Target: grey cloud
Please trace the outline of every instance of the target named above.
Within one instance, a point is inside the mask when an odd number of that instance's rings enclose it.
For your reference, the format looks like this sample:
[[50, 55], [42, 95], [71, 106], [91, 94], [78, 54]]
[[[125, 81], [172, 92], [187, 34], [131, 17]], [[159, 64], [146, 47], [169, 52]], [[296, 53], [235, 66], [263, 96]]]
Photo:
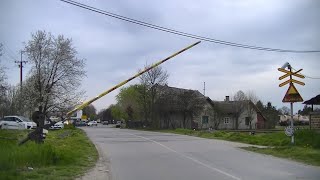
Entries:
[[[41, 28], [56, 35], [63, 34], [67, 37], [72, 38], [80, 58], [87, 59], [87, 77], [83, 82], [82, 88], [87, 91], [86, 98], [93, 97], [110, 87], [134, 74], [146, 64], [155, 62], [196, 41], [191, 39], [149, 29], [97, 14], [57, 1], [48, 1], [28, 0], [24, 1], [12, 0], [0, 1], [0, 41], [4, 42], [17, 53], [23, 47], [22, 42], [30, 40], [30, 34]], [[276, 1], [172, 1], [168, 0], [160, 1], [97, 1], [79, 0], [79, 2], [136, 19], [191, 33], [228, 41], [275, 48], [298, 49], [320, 49], [320, 30], [319, 15], [320, 3], [316, 1], [302, 1], [296, 0]], [[282, 75], [276, 69], [288, 60], [295, 68], [303, 68], [305, 73], [311, 76], [320, 76], [318, 69], [320, 69], [319, 54], [297, 54], [256, 51], [224, 46], [206, 42], [202, 42], [201, 44], [178, 56], [162, 65], [170, 73], [169, 85], [202, 91], [204, 80], [207, 85], [207, 95], [218, 100], [223, 100], [225, 95], [230, 95], [238, 90], [254, 90], [264, 102], [270, 101], [279, 107], [284, 105], [281, 101], [286, 89], [278, 87], [278, 76]], [[298, 88], [306, 98], [311, 97], [320, 91], [318, 80], [305, 79], [306, 86]], [[96, 102], [98, 109], [106, 107], [115, 101], [114, 97], [118, 90]], [[17, 83], [17, 73], [15, 68], [8, 75], [11, 83]], [[130, 83], [138, 83], [137, 79]]]

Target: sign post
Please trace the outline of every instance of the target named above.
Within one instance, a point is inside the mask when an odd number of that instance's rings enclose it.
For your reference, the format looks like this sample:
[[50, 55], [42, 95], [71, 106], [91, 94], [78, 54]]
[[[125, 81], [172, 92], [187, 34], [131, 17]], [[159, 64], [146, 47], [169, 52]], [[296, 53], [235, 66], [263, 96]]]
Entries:
[[288, 66], [289, 71], [288, 71], [283, 68], [278, 68], [278, 71], [286, 73], [286, 74], [278, 78], [281, 80], [289, 76], [290, 77], [289, 80], [286, 81], [278, 85], [281, 87], [287, 84], [289, 84], [289, 87], [282, 101], [283, 102], [290, 102], [291, 113], [291, 117], [290, 126], [286, 128], [285, 133], [287, 134], [285, 135], [291, 136], [291, 143], [294, 144], [294, 130], [293, 111], [293, 103], [296, 102], [301, 102], [304, 100], [303, 99], [295, 87], [293, 83], [295, 83], [303, 86], [306, 84], [305, 83], [292, 79], [292, 76], [295, 76], [300, 78], [304, 78], [306, 77], [298, 73], [302, 71], [302, 69], [299, 70], [295, 72], [292, 72], [291, 64], [287, 63], [287, 68]]

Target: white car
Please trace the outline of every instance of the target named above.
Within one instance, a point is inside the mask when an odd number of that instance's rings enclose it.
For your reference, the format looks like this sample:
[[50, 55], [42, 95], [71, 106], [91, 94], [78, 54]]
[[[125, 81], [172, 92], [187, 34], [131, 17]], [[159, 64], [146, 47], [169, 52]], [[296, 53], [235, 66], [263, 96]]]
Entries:
[[89, 121], [91, 122], [87, 123], [88, 126], [97, 126], [97, 121]]
[[35, 129], [37, 126], [37, 124], [29, 119], [25, 117], [19, 116], [4, 116], [4, 118], [0, 120], [0, 128], [3, 129]]
[[63, 129], [64, 127], [64, 123], [61, 121], [58, 122], [54, 124], [54, 125], [49, 128], [51, 129]]

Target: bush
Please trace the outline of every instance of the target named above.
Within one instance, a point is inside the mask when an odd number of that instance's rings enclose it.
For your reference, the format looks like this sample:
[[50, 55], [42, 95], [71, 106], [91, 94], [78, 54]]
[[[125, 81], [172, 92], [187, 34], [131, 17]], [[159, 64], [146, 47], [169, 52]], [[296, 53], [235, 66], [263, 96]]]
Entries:
[[64, 124], [64, 129], [75, 129], [75, 126], [72, 124], [66, 124], [65, 126]]
[[295, 134], [295, 144], [299, 146], [308, 147], [312, 147], [318, 149], [320, 149], [320, 133], [319, 133], [314, 130], [297, 130]]

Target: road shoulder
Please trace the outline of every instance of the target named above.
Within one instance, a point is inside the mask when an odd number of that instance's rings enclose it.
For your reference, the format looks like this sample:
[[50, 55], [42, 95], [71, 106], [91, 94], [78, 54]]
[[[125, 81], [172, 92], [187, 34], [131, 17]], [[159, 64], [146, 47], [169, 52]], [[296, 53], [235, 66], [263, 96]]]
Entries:
[[91, 179], [98, 180], [111, 180], [110, 163], [110, 162], [107, 157], [104, 156], [100, 147], [100, 146], [94, 143], [99, 155], [99, 158], [95, 166], [86, 173], [81, 177], [77, 178], [77, 180], [93, 180]]

